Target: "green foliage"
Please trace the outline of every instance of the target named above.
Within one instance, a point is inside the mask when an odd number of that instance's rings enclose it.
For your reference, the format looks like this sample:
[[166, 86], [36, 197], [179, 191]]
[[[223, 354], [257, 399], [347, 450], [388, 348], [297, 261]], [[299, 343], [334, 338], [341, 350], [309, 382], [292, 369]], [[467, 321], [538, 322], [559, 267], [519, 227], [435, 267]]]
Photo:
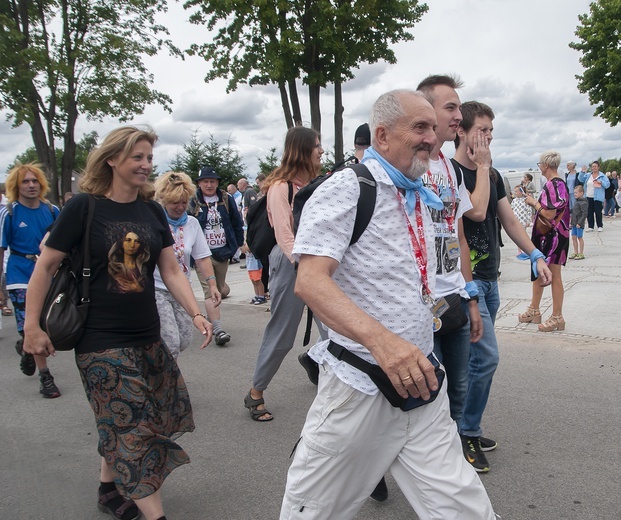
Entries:
[[76, 144], [74, 171], [80, 172], [84, 170], [86, 166], [86, 162], [89, 154], [97, 145], [98, 139], [98, 133], [92, 130], [89, 134], [84, 134], [81, 140]]
[[276, 148], [274, 147], [269, 150], [269, 152], [264, 158], [258, 157], [259, 161], [259, 173], [263, 173], [265, 175], [269, 175], [275, 168], [279, 166], [280, 162], [279, 158], [276, 154]]
[[[320, 89], [331, 83], [348, 81], [354, 77], [354, 71], [363, 62], [374, 63], [380, 60], [395, 64], [396, 58], [390, 44], [414, 39], [410, 30], [428, 9], [416, 0], [361, 0], [356, 2], [344, 0], [263, 0], [252, 2], [245, 0], [187, 0], [183, 7], [193, 10], [189, 21], [217, 32], [207, 43], [196, 43], [187, 50], [188, 54], [201, 56], [209, 62], [209, 71], [204, 80], [208, 82], [220, 77], [228, 79], [227, 91], [234, 91], [240, 84], [259, 85], [276, 84], [279, 89], [288, 127], [300, 121], [300, 114], [296, 114], [297, 98], [296, 80], [300, 78], [308, 85], [312, 127], [321, 133]], [[286, 91], [288, 85], [293, 117]], [[342, 133], [342, 128], [337, 126], [335, 133]]]
[[[107, 0], [40, 0], [34, 1], [3, 1], [0, 5], [0, 109], [5, 109], [15, 125], [27, 124], [31, 127], [35, 148], [51, 179], [53, 195], [58, 195], [58, 178], [62, 176], [62, 191], [68, 191], [75, 158], [74, 128], [79, 114], [84, 114], [90, 120], [99, 120], [108, 115], [124, 121], [142, 112], [147, 104], [156, 103], [168, 109], [172, 99], [149, 87], [154, 79], [142, 61], [144, 55], [153, 56], [164, 46], [177, 55], [179, 50], [159, 35], [168, 33], [166, 28], [155, 23], [156, 14], [166, 10], [166, 0], [133, 0], [129, 2], [111, 2]], [[56, 140], [62, 141], [63, 156], [59, 162], [56, 157]]]
[[210, 81], [220, 77], [229, 79], [227, 90], [235, 90], [239, 84], [261, 85], [298, 79], [303, 72], [305, 83], [323, 86], [336, 80], [343, 81], [354, 77], [352, 70], [362, 62], [373, 63], [382, 59], [394, 64], [395, 56], [389, 45], [397, 42], [413, 40], [413, 36], [409, 31], [427, 10], [427, 6], [415, 0], [371, 0], [354, 2], [339, 0], [264, 0], [256, 3], [243, 0], [187, 0], [184, 5], [185, 9], [198, 8], [189, 16], [192, 23], [206, 25], [209, 30], [217, 29], [216, 35], [208, 43], [192, 45], [188, 52], [203, 57], [212, 64], [205, 80]]
[[244, 166], [241, 158], [236, 148], [232, 147], [230, 138], [224, 143], [220, 143], [211, 133], [207, 143], [198, 138], [198, 129], [193, 131], [189, 142], [183, 145], [183, 152], [179, 153], [170, 164], [171, 170], [184, 172], [194, 179], [198, 178], [199, 170], [204, 166], [212, 166], [222, 178], [219, 185], [225, 187], [231, 183], [235, 183], [243, 176]]
[[604, 172], [610, 172], [614, 171], [621, 172], [621, 160], [613, 158], [614, 159], [608, 159], [604, 161], [600, 161], [600, 170]]
[[578, 80], [578, 88], [580, 92], [587, 93], [591, 104], [596, 106], [594, 115], [599, 115], [614, 127], [621, 121], [621, 37], [619, 28], [621, 27], [621, 0], [599, 0], [590, 4], [590, 14], [579, 15], [580, 24], [574, 32], [580, 41], [569, 43], [570, 47], [581, 52], [580, 62], [585, 70], [583, 74], [576, 76]]
[[[93, 131], [83, 135], [82, 139], [76, 144], [75, 159], [75, 165], [74, 169], [76, 172], [80, 172], [85, 168], [88, 155], [93, 148], [97, 145], [98, 136], [97, 132]], [[23, 164], [33, 162], [38, 162], [38, 156], [35, 147], [29, 147], [26, 151], [16, 157], [12, 164], [9, 165], [7, 172], [18, 163]], [[59, 165], [62, 160], [63, 149], [55, 149], [56, 156], [56, 160]]]

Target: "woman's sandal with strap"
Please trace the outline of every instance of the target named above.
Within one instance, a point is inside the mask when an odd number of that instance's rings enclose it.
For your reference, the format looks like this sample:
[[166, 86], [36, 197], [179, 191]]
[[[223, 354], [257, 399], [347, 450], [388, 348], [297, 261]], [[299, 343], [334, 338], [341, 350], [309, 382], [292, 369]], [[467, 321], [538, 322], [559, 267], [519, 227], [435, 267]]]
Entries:
[[539, 331], [544, 332], [551, 332], [557, 330], [562, 332], [565, 328], [565, 321], [562, 315], [558, 316], [553, 315], [547, 320], [538, 326]]
[[533, 308], [529, 306], [524, 314], [518, 314], [518, 319], [519, 323], [530, 323], [541, 324], [541, 314], [539, 308]]
[[[114, 490], [106, 494], [99, 493], [97, 506], [99, 510], [119, 520], [137, 520], [141, 517], [141, 513], [137, 506], [133, 500], [124, 498], [117, 490]], [[118, 508], [114, 509], [110, 502], [120, 497], [123, 501]]]
[[[259, 405], [264, 405], [264, 399], [262, 398], [256, 399], [252, 398], [250, 390], [247, 395], [244, 399], [244, 406], [249, 409], [251, 417], [254, 421], [261, 422], [267, 422], [273, 420], [273, 415], [265, 408], [261, 410], [257, 409]], [[268, 418], [260, 418], [265, 415], [268, 415]]]

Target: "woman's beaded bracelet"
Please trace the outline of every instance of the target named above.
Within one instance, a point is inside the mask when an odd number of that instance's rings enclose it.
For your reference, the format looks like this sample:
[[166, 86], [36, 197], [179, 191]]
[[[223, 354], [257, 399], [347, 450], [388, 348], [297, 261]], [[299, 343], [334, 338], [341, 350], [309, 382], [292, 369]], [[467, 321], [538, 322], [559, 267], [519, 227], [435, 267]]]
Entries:
[[199, 312], [193, 315], [192, 316], [192, 321], [198, 316], [200, 316], [204, 318], [205, 319], [207, 319], [205, 315]]

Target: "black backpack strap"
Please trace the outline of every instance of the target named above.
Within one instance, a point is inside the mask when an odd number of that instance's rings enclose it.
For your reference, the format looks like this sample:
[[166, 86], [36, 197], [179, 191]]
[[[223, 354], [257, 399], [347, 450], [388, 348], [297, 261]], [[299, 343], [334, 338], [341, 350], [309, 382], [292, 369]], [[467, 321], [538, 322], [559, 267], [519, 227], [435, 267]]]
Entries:
[[83, 239], [82, 250], [83, 257], [82, 282], [82, 297], [81, 301], [85, 303], [90, 302], [89, 293], [89, 285], [91, 273], [90, 270], [90, 238], [91, 230], [95, 208], [95, 199], [93, 195], [89, 194], [88, 197], [88, 211], [85, 234]]
[[[357, 209], [352, 236], [349, 245], [356, 243], [367, 227], [371, 220], [375, 208], [377, 187], [376, 182], [368, 168], [362, 164], [355, 164], [350, 166], [357, 176], [360, 188], [360, 193], [357, 205]], [[312, 310], [307, 305], [307, 321], [303, 343], [303, 347], [309, 345], [312, 326], [313, 316]], [[290, 202], [292, 197], [292, 186], [289, 182], [289, 188]]]
[[372, 174], [363, 163], [350, 165], [350, 167], [357, 175], [360, 188], [360, 194], [357, 205], [357, 211], [350, 245], [356, 243], [364, 232], [371, 220], [375, 207], [377, 186]]

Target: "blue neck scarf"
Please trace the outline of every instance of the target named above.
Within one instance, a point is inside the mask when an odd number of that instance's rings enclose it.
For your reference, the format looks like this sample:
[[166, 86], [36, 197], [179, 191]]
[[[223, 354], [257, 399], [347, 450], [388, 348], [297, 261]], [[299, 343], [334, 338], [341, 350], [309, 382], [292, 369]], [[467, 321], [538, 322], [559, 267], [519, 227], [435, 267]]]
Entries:
[[188, 218], [188, 214], [184, 213], [180, 218], [175, 220], [170, 218], [166, 212], [167, 219], [170, 225], [175, 229], [182, 226], [187, 222]]
[[443, 201], [432, 191], [424, 186], [421, 179], [413, 180], [409, 179], [387, 161], [372, 147], [365, 150], [362, 163], [369, 159], [376, 159], [384, 169], [396, 187], [405, 190], [406, 208], [409, 215], [415, 210], [416, 198], [415, 193], [419, 192], [422, 201], [428, 206], [434, 209], [441, 210], [444, 208]]

